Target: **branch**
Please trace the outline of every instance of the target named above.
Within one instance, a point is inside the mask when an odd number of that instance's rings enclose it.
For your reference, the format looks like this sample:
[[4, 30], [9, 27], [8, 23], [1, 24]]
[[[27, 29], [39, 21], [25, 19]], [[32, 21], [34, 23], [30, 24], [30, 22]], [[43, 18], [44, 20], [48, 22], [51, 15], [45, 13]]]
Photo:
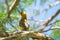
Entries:
[[41, 29], [37, 32], [43, 32], [44, 28], [46, 28], [46, 25], [47, 27], [49, 23], [60, 13], [60, 8], [56, 13], [45, 22], [41, 27]]
[[[31, 38], [32, 36], [34, 38], [42, 39], [42, 40], [51, 40], [52, 39], [44, 34], [43, 33], [36, 33], [31, 31], [22, 31], [23, 32], [15, 33], [13, 36], [5, 37], [3, 39], [1, 38], [2, 40], [9, 40], [9, 39], [12, 40], [13, 39], [13, 40], [17, 40], [17, 39], [20, 40], [27, 37], [27, 38]], [[19, 38], [19, 39], [18, 38]]]
[[9, 6], [8, 17], [9, 18], [11, 13], [14, 8], [17, 8], [15, 7], [19, 4], [20, 0], [14, 0], [14, 1], [10, 7]]
[[56, 6], [60, 4], [60, 1], [57, 0], [57, 1], [50, 4], [49, 4], [45, 10], [46, 12], [48, 9], [52, 9], [51, 8]]
[[9, 7], [8, 0], [5, 0], [5, 2], [7, 6], [7, 13], [9, 11]]
[[60, 30], [60, 27], [52, 27], [52, 28], [44, 31], [42, 32], [46, 32], [52, 30], [57, 30], [55, 29]]
[[[0, 29], [1, 27], [0, 32], [0, 37], [5, 37], [9, 36], [9, 35], [3, 27], [5, 26], [1, 23], [3, 22], [0, 22]], [[2, 30], [1, 31], [1, 29], [2, 29]]]
[[11, 23], [7, 21], [12, 27], [18, 31], [18, 29], [13, 25]]

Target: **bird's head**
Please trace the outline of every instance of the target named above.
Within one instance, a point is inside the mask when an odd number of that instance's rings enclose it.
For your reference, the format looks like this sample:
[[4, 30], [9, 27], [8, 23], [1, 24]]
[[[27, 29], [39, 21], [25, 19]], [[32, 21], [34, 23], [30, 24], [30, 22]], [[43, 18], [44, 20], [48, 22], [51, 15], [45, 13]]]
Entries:
[[21, 13], [21, 18], [24, 19], [26, 19], [26, 13], [23, 9]]

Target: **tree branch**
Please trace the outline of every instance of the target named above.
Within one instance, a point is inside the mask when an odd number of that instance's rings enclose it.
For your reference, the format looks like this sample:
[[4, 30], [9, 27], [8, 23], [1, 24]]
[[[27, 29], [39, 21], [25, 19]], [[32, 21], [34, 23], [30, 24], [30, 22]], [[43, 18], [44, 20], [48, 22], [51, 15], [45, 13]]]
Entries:
[[52, 30], [57, 30], [55, 29], [60, 30], [60, 27], [52, 27], [52, 28], [44, 31], [42, 32], [46, 32]]
[[[27, 38], [31, 38], [31, 37], [43, 40], [49, 40], [53, 39], [49, 37], [42, 33], [37, 33], [30, 31], [25, 31], [17, 33], [16, 33], [12, 36], [2, 38], [4, 39], [0, 38], [3, 40], [10, 40], [8, 39], [13, 40], [17, 40], [17, 39], [20, 40], [27, 37]], [[20, 39], [18, 39], [18, 38], [19, 38]]]
[[5, 2], [7, 6], [7, 13], [9, 11], [9, 7], [8, 0], [5, 0]]
[[45, 10], [46, 11], [47, 11], [52, 8], [60, 4], [60, 1], [58, 0], [57, 1], [50, 4], [49, 4]]
[[46, 25], [47, 27], [49, 23], [60, 13], [60, 9], [51, 17], [42, 25], [40, 30], [37, 32], [43, 32], [43, 31], [46, 27]]
[[14, 8], [17, 8], [15, 7], [19, 4], [20, 0], [14, 0], [14, 1], [10, 7], [9, 6], [8, 17], [9, 18], [11, 13]]

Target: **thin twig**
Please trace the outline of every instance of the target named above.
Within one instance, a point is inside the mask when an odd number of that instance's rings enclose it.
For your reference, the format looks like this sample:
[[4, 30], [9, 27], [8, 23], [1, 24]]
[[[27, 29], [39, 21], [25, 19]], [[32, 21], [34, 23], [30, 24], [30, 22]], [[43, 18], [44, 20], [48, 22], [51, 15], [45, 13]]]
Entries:
[[57, 30], [55, 29], [60, 30], [60, 27], [52, 27], [52, 28], [44, 31], [42, 32], [46, 32], [52, 30]]
[[8, 22], [12, 27], [18, 31], [18, 29], [13, 25], [9, 22]]
[[7, 6], [7, 13], [9, 11], [9, 7], [8, 0], [5, 0], [5, 2]]
[[40, 30], [37, 32], [43, 32], [43, 31], [46, 27], [46, 25], [47, 27], [49, 23], [60, 13], [60, 9], [52, 16], [42, 25]]

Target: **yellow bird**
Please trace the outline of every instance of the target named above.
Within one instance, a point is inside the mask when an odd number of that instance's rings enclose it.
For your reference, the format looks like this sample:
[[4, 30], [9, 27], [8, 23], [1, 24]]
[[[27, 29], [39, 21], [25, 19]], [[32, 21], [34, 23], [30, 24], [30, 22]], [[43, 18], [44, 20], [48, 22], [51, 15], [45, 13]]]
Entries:
[[23, 10], [22, 9], [21, 16], [21, 20], [19, 22], [19, 26], [21, 27], [19, 27], [21, 31], [28, 31], [29, 29], [29, 25], [27, 21], [26, 14], [27, 13]]

